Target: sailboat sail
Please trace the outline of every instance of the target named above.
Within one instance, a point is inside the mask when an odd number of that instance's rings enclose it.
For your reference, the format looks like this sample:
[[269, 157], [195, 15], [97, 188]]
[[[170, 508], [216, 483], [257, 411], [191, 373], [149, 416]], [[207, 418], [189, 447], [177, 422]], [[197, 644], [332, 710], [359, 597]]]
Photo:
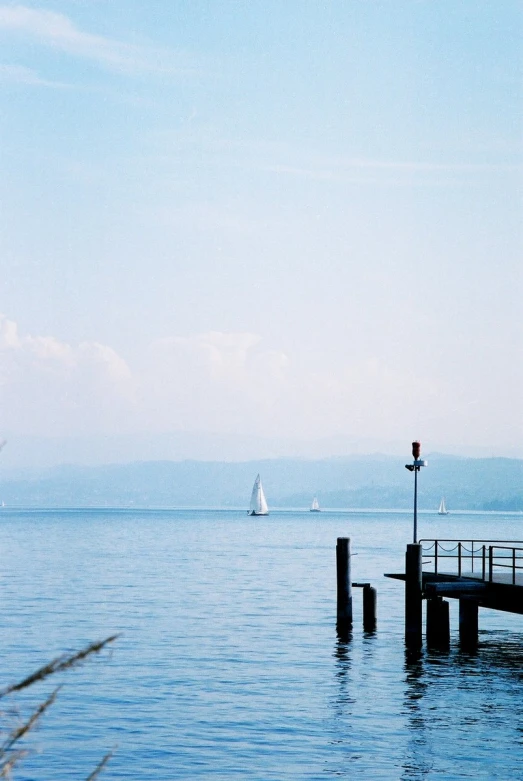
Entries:
[[438, 512], [438, 514], [443, 515], [445, 515], [449, 512], [446, 508], [445, 499], [446, 498], [442, 497], [439, 507]]
[[254, 483], [251, 496], [250, 507], [249, 514], [254, 516], [261, 515], [268, 515], [268, 508], [262, 485], [259, 473]]
[[317, 497], [314, 497], [311, 504], [310, 511], [313, 512], [319, 512], [320, 510], [319, 503]]

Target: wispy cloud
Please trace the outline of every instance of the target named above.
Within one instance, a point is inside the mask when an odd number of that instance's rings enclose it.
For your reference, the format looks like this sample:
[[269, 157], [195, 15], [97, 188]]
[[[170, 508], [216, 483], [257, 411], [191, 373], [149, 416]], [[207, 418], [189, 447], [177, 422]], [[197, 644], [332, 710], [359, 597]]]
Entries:
[[45, 87], [59, 89], [67, 88], [70, 85], [60, 82], [52, 81], [39, 76], [37, 72], [30, 68], [17, 65], [0, 65], [0, 83], [12, 83], [38, 87]]
[[0, 29], [35, 39], [44, 45], [71, 55], [90, 60], [105, 67], [122, 72], [130, 72], [147, 70], [167, 73], [188, 70], [176, 67], [171, 54], [152, 47], [144, 47], [94, 34], [81, 30], [65, 15], [52, 11], [31, 8], [21, 5], [7, 6], [0, 6]]
[[282, 164], [269, 164], [264, 169], [273, 173], [321, 181], [349, 181], [358, 183], [368, 181], [367, 177], [372, 174], [376, 175], [386, 173], [401, 175], [427, 175], [431, 174], [470, 175], [479, 175], [489, 173], [514, 173], [521, 172], [523, 168], [522, 164], [492, 164], [442, 163], [423, 161], [390, 161], [367, 159], [338, 160], [335, 164], [328, 163], [316, 167]]
[[176, 130], [152, 132], [147, 139], [155, 153], [157, 160], [167, 166], [169, 162], [177, 164], [182, 154], [186, 160], [197, 153], [199, 161], [204, 155], [208, 165], [255, 171], [289, 179], [327, 183], [407, 186], [418, 185], [422, 186], [475, 185], [479, 178], [522, 176], [523, 165], [519, 147], [505, 148], [493, 145], [482, 149], [472, 145], [469, 149], [427, 149], [423, 158], [420, 149], [415, 159], [392, 159], [344, 155], [334, 156], [325, 149], [289, 144], [284, 141], [270, 142], [255, 138], [241, 139], [221, 136], [213, 126], [193, 122], [193, 115], [190, 122]]

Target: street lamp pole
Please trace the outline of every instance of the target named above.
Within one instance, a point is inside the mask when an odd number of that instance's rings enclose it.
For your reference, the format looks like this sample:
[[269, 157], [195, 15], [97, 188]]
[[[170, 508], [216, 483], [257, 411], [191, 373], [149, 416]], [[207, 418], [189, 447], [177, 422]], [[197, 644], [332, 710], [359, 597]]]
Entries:
[[428, 462], [420, 458], [421, 450], [421, 442], [417, 440], [412, 443], [412, 454], [414, 459], [412, 464], [406, 464], [405, 468], [414, 473], [414, 512], [413, 539], [415, 545], [417, 542], [417, 477], [421, 467], [427, 466]]

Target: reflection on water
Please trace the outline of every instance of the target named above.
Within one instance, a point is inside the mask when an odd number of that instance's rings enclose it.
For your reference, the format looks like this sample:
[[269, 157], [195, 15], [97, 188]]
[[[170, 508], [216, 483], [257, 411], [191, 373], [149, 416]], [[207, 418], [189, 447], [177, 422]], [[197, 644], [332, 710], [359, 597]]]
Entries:
[[523, 680], [523, 635], [483, 631], [480, 636], [480, 644], [475, 652], [463, 652], [457, 647], [449, 653], [432, 651], [405, 655], [403, 710], [408, 733], [402, 764], [402, 781], [414, 781], [428, 776], [446, 779], [523, 777], [523, 762], [519, 755], [509, 752], [504, 756], [505, 769], [499, 775], [494, 766], [501, 761], [496, 749], [502, 741], [507, 747], [523, 742], [523, 703], [521, 699], [521, 684]]
[[351, 681], [350, 680], [351, 661], [350, 654], [350, 633], [344, 632], [342, 637], [338, 631], [338, 638], [335, 646], [334, 655], [336, 660], [335, 671], [337, 682], [337, 688], [336, 705], [337, 715], [347, 715], [346, 706], [354, 703], [354, 697], [350, 690]]
[[487, 670], [495, 670], [502, 671], [519, 681], [523, 680], [523, 634], [511, 632], [504, 632], [483, 630], [479, 635], [479, 653], [462, 654], [462, 663], [472, 672], [476, 671], [479, 675]]
[[423, 661], [421, 655], [408, 652], [406, 656], [405, 667], [405, 683], [404, 706], [409, 734], [406, 744], [402, 780], [411, 781], [427, 776], [432, 768], [432, 763], [430, 759], [430, 739], [427, 735], [424, 710], [420, 701], [426, 693], [427, 685], [425, 678]]

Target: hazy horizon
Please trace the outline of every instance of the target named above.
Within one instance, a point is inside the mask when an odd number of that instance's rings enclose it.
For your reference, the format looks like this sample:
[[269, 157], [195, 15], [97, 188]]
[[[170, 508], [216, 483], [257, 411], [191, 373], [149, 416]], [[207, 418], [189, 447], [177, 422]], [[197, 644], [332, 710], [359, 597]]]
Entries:
[[[146, 434], [74, 437], [23, 437], [7, 441], [0, 455], [0, 477], [13, 469], [38, 469], [64, 465], [93, 466], [157, 461], [246, 462], [259, 462], [275, 459], [325, 460], [330, 458], [403, 457], [407, 463], [411, 459], [410, 442], [384, 442], [368, 440], [357, 441], [342, 437], [333, 437], [320, 440], [288, 440], [213, 434], [202, 435], [194, 432], [177, 432], [154, 436]], [[437, 447], [431, 442], [429, 447], [424, 449], [424, 457], [440, 455], [468, 458], [523, 458], [523, 454], [516, 449], [499, 452], [486, 448]]]
[[200, 457], [221, 452], [224, 459], [308, 454], [312, 457], [379, 451], [410, 454], [410, 440], [420, 438], [426, 451], [523, 457], [523, 262], [523, 7], [519, 0], [484, 2], [329, 2], [169, 2], [39, 0], [0, 4], [1, 200], [0, 437], [9, 441], [0, 458], [1, 466], [126, 459], [130, 449], [147, 457]]

